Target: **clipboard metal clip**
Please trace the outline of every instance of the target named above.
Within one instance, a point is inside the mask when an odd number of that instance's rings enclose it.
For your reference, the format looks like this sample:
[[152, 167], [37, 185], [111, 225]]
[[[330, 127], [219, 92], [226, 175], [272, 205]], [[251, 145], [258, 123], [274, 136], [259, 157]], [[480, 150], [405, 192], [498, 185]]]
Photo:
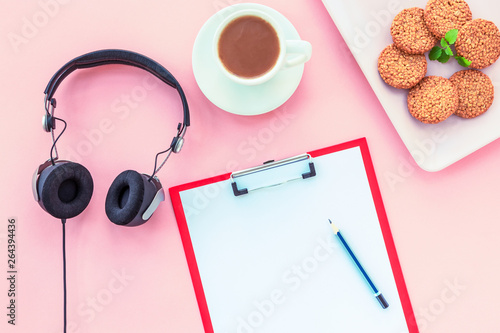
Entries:
[[[232, 173], [230, 177], [232, 189], [235, 196], [247, 194], [251, 191], [272, 187], [278, 186], [287, 183], [291, 181], [310, 178], [316, 176], [316, 172], [314, 164], [312, 161], [312, 156], [308, 154], [304, 154], [278, 161], [270, 161], [266, 162], [262, 165], [255, 167], [235, 172]], [[302, 161], [309, 160], [309, 172], [303, 173], [299, 176], [277, 183], [269, 185], [257, 187], [252, 189], [244, 188], [238, 189], [238, 186], [235, 180], [237, 178], [279, 167]]]

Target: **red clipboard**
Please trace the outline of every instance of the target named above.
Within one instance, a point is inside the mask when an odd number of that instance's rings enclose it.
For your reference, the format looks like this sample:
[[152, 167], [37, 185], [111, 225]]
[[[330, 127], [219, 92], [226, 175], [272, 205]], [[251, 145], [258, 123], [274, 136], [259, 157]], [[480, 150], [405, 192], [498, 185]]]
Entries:
[[[387, 251], [399, 298], [400, 299], [408, 332], [413, 333], [418, 333], [418, 329], [396, 250], [384, 206], [368, 147], [367, 143], [365, 138], [359, 139], [328, 147], [312, 151], [307, 153], [312, 159], [322, 156], [355, 148], [359, 148], [366, 173], [380, 227]], [[212, 184], [227, 181], [231, 179], [232, 175], [231, 172], [221, 175], [185, 184], [170, 188], [169, 190], [189, 269], [205, 332], [209, 333], [213, 333], [214, 329], [195, 253], [186, 217], [184, 206], [181, 197], [182, 192]]]

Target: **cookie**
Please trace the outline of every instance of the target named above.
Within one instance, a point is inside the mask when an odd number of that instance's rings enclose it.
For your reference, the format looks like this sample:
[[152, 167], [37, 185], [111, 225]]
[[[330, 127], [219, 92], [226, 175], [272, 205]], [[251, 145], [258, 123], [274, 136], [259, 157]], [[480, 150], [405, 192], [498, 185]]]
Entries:
[[452, 75], [449, 80], [455, 85], [458, 91], [459, 103], [455, 115], [465, 118], [473, 118], [482, 114], [488, 110], [492, 103], [494, 98], [494, 87], [489, 77], [480, 71], [474, 70], [462, 70]]
[[426, 76], [418, 84], [409, 91], [407, 98], [408, 109], [411, 115], [423, 123], [432, 124], [438, 123], [446, 119], [454, 113], [457, 109], [459, 101], [457, 89], [448, 79], [438, 76]]
[[409, 89], [415, 85], [425, 76], [427, 69], [427, 62], [424, 55], [412, 55], [400, 50], [393, 44], [391, 44], [382, 51], [378, 59], [378, 70], [383, 80], [388, 84], [399, 89]]
[[464, 24], [472, 19], [472, 13], [467, 3], [462, 0], [429, 0], [425, 8], [424, 19], [428, 28], [434, 35], [440, 39], [444, 37], [447, 32], [452, 29], [460, 29]]
[[428, 29], [424, 20], [424, 9], [416, 7], [405, 9], [398, 13], [394, 19], [391, 26], [391, 34], [394, 44], [400, 49], [410, 54], [422, 54], [428, 51], [435, 46], [438, 40]]
[[482, 19], [475, 19], [463, 25], [459, 30], [455, 45], [458, 55], [464, 57], [472, 62], [469, 67], [475, 69], [481, 69], [491, 65], [500, 57], [500, 32], [496, 25], [490, 21]]

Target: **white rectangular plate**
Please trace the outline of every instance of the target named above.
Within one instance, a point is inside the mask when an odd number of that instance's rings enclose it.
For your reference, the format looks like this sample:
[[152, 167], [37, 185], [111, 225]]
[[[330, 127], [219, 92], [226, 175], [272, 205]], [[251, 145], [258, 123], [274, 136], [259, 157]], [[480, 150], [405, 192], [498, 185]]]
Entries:
[[[390, 28], [393, 18], [403, 9], [413, 7], [425, 8], [426, 0], [323, 0], [325, 5], [344, 39], [401, 138], [418, 165], [423, 169], [429, 171], [439, 171], [461, 159], [500, 137], [500, 103], [494, 100], [493, 104], [485, 114], [473, 119], [464, 119], [454, 116], [438, 124], [424, 124], [413, 118], [407, 110], [406, 98], [408, 90], [396, 89], [385, 84], [378, 73], [377, 62], [380, 52], [388, 45], [392, 43]], [[482, 18], [500, 25], [500, 3], [489, 0], [469, 0], [468, 3], [474, 18]], [[438, 75], [448, 78], [457, 71], [464, 69], [452, 58], [446, 65], [433, 61], [429, 61], [426, 53], [428, 64], [427, 75]], [[500, 83], [500, 65], [496, 63], [482, 70], [490, 77], [496, 89]]]

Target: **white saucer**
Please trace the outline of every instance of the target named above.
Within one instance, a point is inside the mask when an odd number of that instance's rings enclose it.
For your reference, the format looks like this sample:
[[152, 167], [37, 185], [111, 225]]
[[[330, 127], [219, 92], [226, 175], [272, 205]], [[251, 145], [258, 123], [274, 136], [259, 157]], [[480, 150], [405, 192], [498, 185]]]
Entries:
[[193, 47], [192, 61], [194, 76], [200, 88], [206, 97], [214, 104], [220, 108], [231, 113], [242, 115], [256, 115], [268, 112], [275, 109], [284, 103], [293, 94], [301, 80], [304, 67], [304, 64], [280, 71], [275, 77], [263, 84], [256, 86], [247, 86], [237, 84], [225, 76], [218, 68], [212, 49], [212, 43], [216, 29], [225, 17], [237, 10], [244, 9], [258, 9], [273, 16], [281, 26], [287, 39], [301, 39], [294, 27], [283, 15], [271, 8], [257, 4], [244, 3], [230, 6], [223, 9], [211, 17], [203, 26], [198, 34]]

